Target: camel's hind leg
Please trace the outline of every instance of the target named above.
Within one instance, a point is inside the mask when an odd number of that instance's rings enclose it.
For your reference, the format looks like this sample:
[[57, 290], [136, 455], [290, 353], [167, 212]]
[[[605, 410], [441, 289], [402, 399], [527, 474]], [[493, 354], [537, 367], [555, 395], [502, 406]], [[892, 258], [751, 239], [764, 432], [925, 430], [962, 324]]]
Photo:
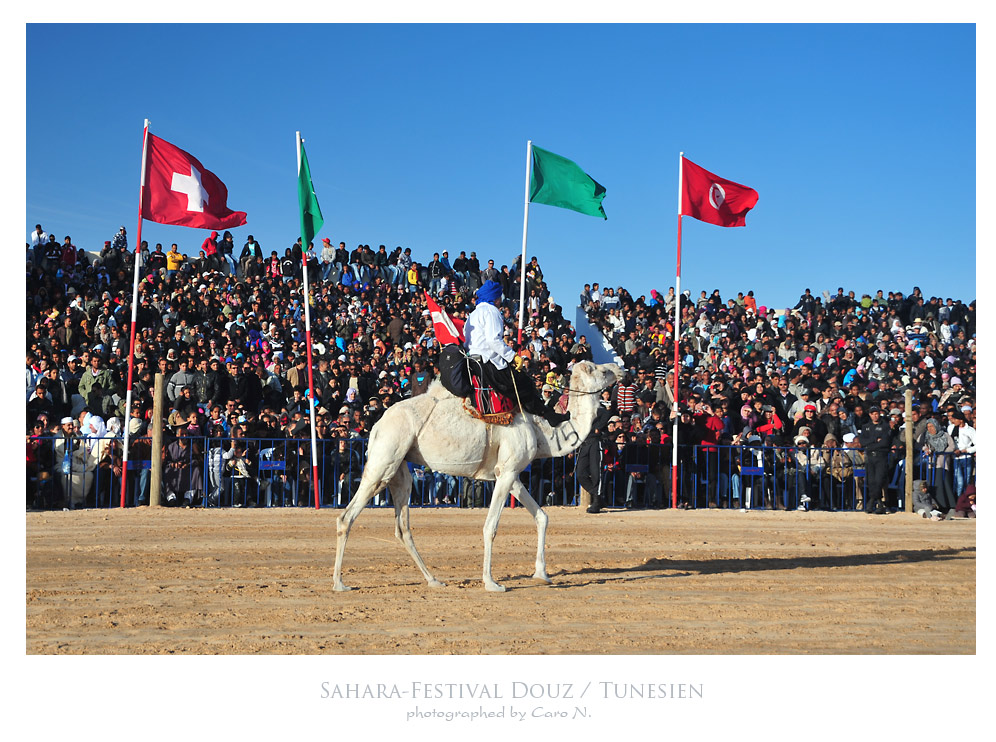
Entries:
[[387, 486], [389, 480], [394, 477], [399, 466], [407, 471], [407, 467], [404, 461], [395, 461], [386, 465], [372, 466], [369, 460], [363, 473], [359, 487], [342, 514], [337, 520], [337, 535], [336, 554], [333, 579], [333, 589], [337, 591], [345, 591], [351, 589], [343, 584], [342, 577], [342, 563], [345, 546], [352, 523], [359, 515], [370, 501]]
[[409, 518], [409, 502], [412, 485], [412, 477], [406, 463], [402, 462], [395, 473], [389, 484], [395, 509], [395, 535], [404, 546], [422, 573], [430, 587], [441, 587], [446, 585], [431, 574], [420, 556], [415, 546], [410, 527]]
[[536, 502], [522, 483], [516, 478], [512, 485], [511, 494], [519, 500], [533, 517], [537, 528], [537, 551], [534, 578], [550, 583], [551, 581], [547, 575], [545, 561], [545, 540], [548, 517]]

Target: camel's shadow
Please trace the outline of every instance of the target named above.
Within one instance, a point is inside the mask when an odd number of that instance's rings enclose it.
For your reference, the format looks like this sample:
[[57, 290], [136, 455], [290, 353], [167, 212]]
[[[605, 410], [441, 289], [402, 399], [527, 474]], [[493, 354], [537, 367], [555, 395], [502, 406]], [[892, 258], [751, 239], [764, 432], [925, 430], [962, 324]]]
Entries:
[[[968, 547], [957, 549], [942, 549], [898, 550], [866, 554], [791, 556], [784, 557], [684, 559], [653, 558], [642, 564], [622, 567], [587, 567], [574, 570], [560, 570], [551, 574], [552, 579], [591, 576], [586, 580], [555, 583], [551, 587], [564, 589], [604, 583], [617, 580], [666, 579], [696, 575], [729, 574], [781, 570], [804, 569], [840, 568], [975, 558], [976, 548]], [[520, 575], [520, 579], [528, 579], [528, 575]]]

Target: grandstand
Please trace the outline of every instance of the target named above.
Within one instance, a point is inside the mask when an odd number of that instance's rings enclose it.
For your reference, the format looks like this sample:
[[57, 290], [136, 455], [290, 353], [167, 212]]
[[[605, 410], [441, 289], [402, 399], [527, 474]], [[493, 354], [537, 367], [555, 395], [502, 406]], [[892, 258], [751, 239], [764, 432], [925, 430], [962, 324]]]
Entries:
[[[975, 476], [975, 302], [900, 292], [803, 294], [794, 309], [777, 311], [760, 304], [749, 291], [724, 300], [717, 292], [682, 299], [678, 404], [672, 389], [674, 294], [635, 298], [624, 288], [583, 296], [571, 323], [541, 280], [525, 279], [530, 302], [521, 345], [516, 344], [517, 262], [497, 275], [505, 294], [506, 340], [516, 346], [516, 364], [530, 374], [553, 406], [578, 359], [615, 360], [631, 373], [602, 400], [613, 423], [601, 430], [604, 500], [608, 506], [652, 506], [852, 509], [869, 503], [861, 439], [874, 405], [891, 428], [882, 496], [888, 509], [904, 507], [905, 394], [910, 391], [915, 409], [913, 480], [926, 482], [940, 512], [951, 512]], [[301, 280], [303, 256], [288, 247], [281, 258], [247, 243], [234, 267], [210, 255], [187, 260], [176, 271], [157, 267], [158, 260], [142, 257], [132, 409], [125, 409], [133, 252], [109, 243], [100, 252], [27, 250], [26, 386], [28, 443], [28, 508], [117, 506], [122, 430], [128, 424], [139, 462], [151, 462], [148, 436], [155, 374], [162, 373], [168, 389], [165, 450], [177, 475], [166, 473], [171, 504], [260, 507], [309, 504], [311, 442]], [[352, 251], [319, 250], [307, 256], [313, 325], [316, 431], [323, 506], [341, 506], [354, 488], [363, 464], [366, 437], [387, 406], [424, 390], [436, 375], [439, 350], [424, 296], [429, 286], [446, 312], [465, 317], [483, 277], [476, 255], [423, 264], [400, 246], [389, 252], [359, 245]], [[409, 496], [417, 505], [485, 505], [490, 494], [485, 485], [419, 469]], [[570, 505], [581, 501], [573, 457], [535, 462], [527, 476], [529, 489], [545, 504]], [[149, 502], [151, 464], [137, 463], [127, 485], [129, 506]], [[675, 417], [679, 427], [680, 493], [670, 493], [670, 451]], [[851, 458], [850, 476], [834, 477], [836, 454]], [[929, 419], [951, 442], [927, 440]]]

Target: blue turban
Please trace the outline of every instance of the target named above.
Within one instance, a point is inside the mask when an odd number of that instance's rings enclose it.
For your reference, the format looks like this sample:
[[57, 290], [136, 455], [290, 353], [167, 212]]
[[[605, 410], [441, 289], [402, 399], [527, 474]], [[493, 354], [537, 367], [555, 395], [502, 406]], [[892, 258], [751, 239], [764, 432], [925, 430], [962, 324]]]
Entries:
[[489, 303], [501, 298], [502, 294], [501, 284], [493, 280], [488, 280], [476, 291], [475, 295], [478, 302], [484, 302]]

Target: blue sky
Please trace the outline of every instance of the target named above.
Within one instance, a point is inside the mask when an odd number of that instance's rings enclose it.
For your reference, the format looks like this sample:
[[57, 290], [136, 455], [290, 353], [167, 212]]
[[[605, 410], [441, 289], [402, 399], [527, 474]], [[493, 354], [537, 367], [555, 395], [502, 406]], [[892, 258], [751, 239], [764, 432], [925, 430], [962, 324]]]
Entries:
[[[572, 159], [606, 188], [606, 221], [543, 205], [530, 208], [528, 255], [537, 255], [557, 301], [570, 308], [585, 281], [626, 287], [636, 295], [674, 285], [678, 152], [723, 177], [751, 186], [761, 195], [744, 228], [725, 229], [684, 218], [682, 286], [695, 292], [719, 288], [725, 298], [752, 288], [761, 304], [792, 307], [803, 289], [903, 290], [972, 300], [976, 290], [976, 45], [973, 25], [177, 25], [27, 25], [27, 48], [59, 51], [27, 55], [26, 239], [36, 222], [87, 249], [97, 249], [123, 224], [136, 236], [142, 124], [149, 117], [152, 132], [190, 152], [228, 184], [230, 208], [248, 212], [248, 225], [234, 231], [239, 250], [249, 233], [281, 254], [298, 236], [294, 131], [302, 130], [326, 225], [318, 236], [358, 244], [412, 247], [417, 259], [428, 260], [434, 250], [467, 250], [508, 265], [521, 250], [526, 140]], [[196, 252], [206, 232], [144, 222], [142, 238]]]

